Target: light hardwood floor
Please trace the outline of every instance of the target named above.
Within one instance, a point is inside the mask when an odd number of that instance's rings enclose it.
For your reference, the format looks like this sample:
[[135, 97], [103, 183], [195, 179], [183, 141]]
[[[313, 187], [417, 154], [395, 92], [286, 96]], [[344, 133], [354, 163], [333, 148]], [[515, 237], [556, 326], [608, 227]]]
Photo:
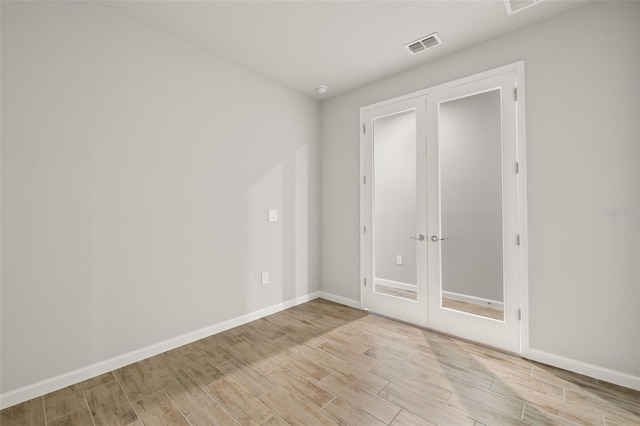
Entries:
[[605, 425], [640, 424], [640, 392], [601, 382], [594, 379], [546, 366], [322, 300], [313, 301], [213, 336], [1, 411], [0, 425], [289, 425], [451, 425], [582, 424]]

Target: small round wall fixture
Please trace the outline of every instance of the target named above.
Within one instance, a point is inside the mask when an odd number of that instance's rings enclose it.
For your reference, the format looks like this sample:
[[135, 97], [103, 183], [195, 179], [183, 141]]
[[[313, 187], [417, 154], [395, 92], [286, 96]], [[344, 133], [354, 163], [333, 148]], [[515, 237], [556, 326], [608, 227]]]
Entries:
[[322, 95], [323, 94], [327, 93], [328, 89], [329, 88], [325, 85], [319, 85], [321, 86], [317, 86], [315, 89], [317, 93]]

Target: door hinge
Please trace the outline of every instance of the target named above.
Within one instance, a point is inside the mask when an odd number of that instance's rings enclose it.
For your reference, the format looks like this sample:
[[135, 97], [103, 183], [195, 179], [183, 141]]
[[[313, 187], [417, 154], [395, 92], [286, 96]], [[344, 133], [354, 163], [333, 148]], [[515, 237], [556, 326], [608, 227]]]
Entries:
[[520, 245], [520, 236], [518, 233], [516, 236], [516, 243], [519, 247]]
[[362, 133], [365, 134], [366, 132], [365, 124], [362, 124]]
[[518, 317], [519, 322], [521, 319], [521, 309], [518, 309], [517, 313]]
[[363, 176], [363, 184], [366, 185], [366, 176]]
[[519, 172], [519, 164], [517, 161], [515, 164], [515, 173], [518, 174]]
[[367, 229], [365, 225], [363, 228], [363, 233], [366, 233]]
[[514, 98], [516, 102], [518, 99], [518, 90], [516, 86], [514, 89]]
[[366, 276], [363, 280], [363, 284], [366, 288], [367, 283], [366, 282]]

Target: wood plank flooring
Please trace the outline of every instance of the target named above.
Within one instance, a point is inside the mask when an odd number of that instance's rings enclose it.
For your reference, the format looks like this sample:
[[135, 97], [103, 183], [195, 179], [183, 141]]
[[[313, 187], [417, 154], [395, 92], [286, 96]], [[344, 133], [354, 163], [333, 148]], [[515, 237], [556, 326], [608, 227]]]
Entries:
[[0, 425], [337, 425], [382, 425], [405, 426], [436, 425], [572, 425], [640, 425], [640, 392], [543, 365], [319, 299], [304, 304], [6, 409], [0, 412]]

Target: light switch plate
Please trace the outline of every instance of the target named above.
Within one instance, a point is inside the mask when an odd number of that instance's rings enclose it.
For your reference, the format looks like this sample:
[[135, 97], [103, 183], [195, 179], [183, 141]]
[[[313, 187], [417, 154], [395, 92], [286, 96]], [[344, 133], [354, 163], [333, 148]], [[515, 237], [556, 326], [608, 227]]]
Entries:
[[401, 255], [397, 255], [396, 257], [396, 261], [397, 265], [403, 265], [403, 256]]
[[268, 272], [262, 272], [261, 275], [261, 284], [268, 284], [269, 280], [269, 277]]
[[268, 221], [271, 222], [277, 222], [278, 220], [278, 210], [268, 210]]

